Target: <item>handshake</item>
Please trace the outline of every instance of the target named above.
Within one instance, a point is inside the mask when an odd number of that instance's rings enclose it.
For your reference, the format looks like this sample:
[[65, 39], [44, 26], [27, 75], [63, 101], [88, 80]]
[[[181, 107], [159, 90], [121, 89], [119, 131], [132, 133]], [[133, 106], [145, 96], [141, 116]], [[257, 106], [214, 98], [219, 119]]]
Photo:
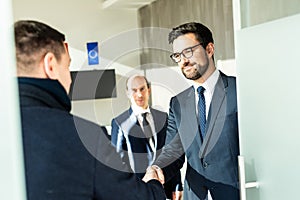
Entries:
[[[147, 182], [154, 179], [158, 180], [162, 184], [166, 183], [165, 182], [165, 180], [163, 172], [161, 168], [156, 165], [152, 165], [147, 168], [146, 173], [143, 178], [142, 180], [145, 182]], [[182, 198], [182, 191], [180, 191], [174, 190], [176, 191], [172, 191], [172, 196], [171, 200], [181, 200]]]
[[165, 180], [163, 172], [161, 168], [156, 165], [153, 165], [148, 167], [144, 176], [142, 180], [145, 182], [147, 182], [153, 179], [155, 179], [159, 181], [160, 181], [161, 184], [164, 184], [165, 182]]

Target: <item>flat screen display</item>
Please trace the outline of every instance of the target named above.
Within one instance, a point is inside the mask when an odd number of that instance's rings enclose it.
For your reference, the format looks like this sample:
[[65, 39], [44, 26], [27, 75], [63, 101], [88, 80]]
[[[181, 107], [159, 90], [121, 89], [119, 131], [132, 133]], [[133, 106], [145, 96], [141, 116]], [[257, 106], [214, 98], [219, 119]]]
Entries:
[[71, 100], [87, 100], [107, 98], [111, 98], [116, 97], [116, 86], [115, 71], [114, 69], [111, 69], [107, 70], [103, 70], [81, 71], [75, 71], [71, 72], [72, 83], [71, 86], [69, 96]]

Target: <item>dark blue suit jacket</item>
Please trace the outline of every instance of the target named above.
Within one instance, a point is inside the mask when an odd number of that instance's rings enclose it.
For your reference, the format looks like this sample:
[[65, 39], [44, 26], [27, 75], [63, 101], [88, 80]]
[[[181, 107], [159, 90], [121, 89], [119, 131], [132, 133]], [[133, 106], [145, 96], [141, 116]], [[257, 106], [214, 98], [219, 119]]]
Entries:
[[[113, 145], [116, 146], [118, 152], [122, 154], [124, 161], [129, 164], [129, 157], [133, 155], [135, 161], [138, 160], [138, 162], [143, 162], [143, 159], [147, 162], [147, 150], [145, 149], [144, 140], [145, 140], [143, 131], [139, 124], [139, 123], [131, 108], [130, 108], [112, 120], [111, 140]], [[150, 111], [152, 115], [155, 127], [155, 132], [157, 139], [156, 157], [159, 155], [162, 149], [165, 144], [167, 123], [167, 113], [151, 108], [150, 107]], [[164, 185], [167, 196], [171, 195], [172, 191], [182, 190], [181, 175], [178, 171], [173, 178]], [[144, 176], [147, 166], [147, 164], [143, 167], [135, 171], [141, 178]], [[141, 155], [143, 158], [140, 158], [140, 153]], [[129, 146], [130, 149], [128, 149], [128, 144]], [[178, 187], [178, 189], [175, 188]]]
[[212, 181], [230, 185], [238, 188], [238, 164], [237, 157], [239, 154], [238, 123], [236, 89], [236, 79], [233, 77], [229, 77], [221, 73], [216, 85], [209, 111], [206, 128], [206, 136], [203, 142], [201, 141], [195, 107], [195, 95], [193, 86], [187, 89], [171, 99], [167, 133], [167, 142], [169, 145], [164, 148], [163, 151], [154, 164], [164, 168], [166, 179], [181, 168], [184, 162], [181, 156], [185, 154], [187, 158], [187, 162], [186, 180], [188, 184], [187, 190], [192, 189], [196, 194], [201, 185], [201, 183], [197, 177], [198, 173]]
[[25, 164], [25, 168], [27, 195], [27, 200], [103, 200], [108, 199], [112, 200], [127, 199], [137, 200], [144, 199], [152, 200], [157, 199], [165, 200], [165, 195], [162, 186], [158, 181], [152, 180], [149, 185], [145, 183], [132, 173], [127, 173], [127, 166], [123, 164], [107, 136], [103, 132], [101, 127], [93, 123], [70, 114], [71, 105], [68, 97], [64, 89], [57, 81], [45, 79], [19, 78], [19, 85], [21, 108], [22, 129]]

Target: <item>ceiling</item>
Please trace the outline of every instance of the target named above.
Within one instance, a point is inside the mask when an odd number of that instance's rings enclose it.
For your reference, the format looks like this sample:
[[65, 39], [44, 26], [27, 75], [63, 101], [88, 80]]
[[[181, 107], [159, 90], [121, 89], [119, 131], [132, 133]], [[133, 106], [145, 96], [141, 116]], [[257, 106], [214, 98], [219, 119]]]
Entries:
[[102, 0], [102, 8], [105, 9], [111, 8], [124, 9], [138, 9], [153, 2], [154, 0]]

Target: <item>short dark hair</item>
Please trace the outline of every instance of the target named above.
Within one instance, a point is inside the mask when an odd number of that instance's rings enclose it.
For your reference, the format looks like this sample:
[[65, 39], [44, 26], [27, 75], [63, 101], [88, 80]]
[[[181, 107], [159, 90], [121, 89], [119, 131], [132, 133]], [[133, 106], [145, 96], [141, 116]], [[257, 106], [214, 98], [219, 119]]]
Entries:
[[172, 44], [175, 39], [180, 36], [183, 35], [190, 33], [191, 33], [195, 34], [197, 40], [203, 44], [202, 46], [205, 48], [208, 44], [209, 42], [214, 43], [212, 32], [204, 25], [200, 23], [194, 22], [189, 22], [191, 23], [186, 23], [178, 26], [172, 29], [173, 30], [169, 33], [169, 37], [168, 39], [170, 44]]
[[40, 60], [46, 53], [51, 52], [53, 53], [58, 61], [60, 61], [61, 55], [65, 50], [64, 44], [65, 38], [64, 34], [63, 34], [49, 26], [43, 23], [37, 21], [27, 20], [21, 20], [16, 22], [15, 22], [14, 26], [15, 42], [16, 51], [17, 67], [22, 70], [30, 71], [33, 70], [32, 65], [37, 64]]

